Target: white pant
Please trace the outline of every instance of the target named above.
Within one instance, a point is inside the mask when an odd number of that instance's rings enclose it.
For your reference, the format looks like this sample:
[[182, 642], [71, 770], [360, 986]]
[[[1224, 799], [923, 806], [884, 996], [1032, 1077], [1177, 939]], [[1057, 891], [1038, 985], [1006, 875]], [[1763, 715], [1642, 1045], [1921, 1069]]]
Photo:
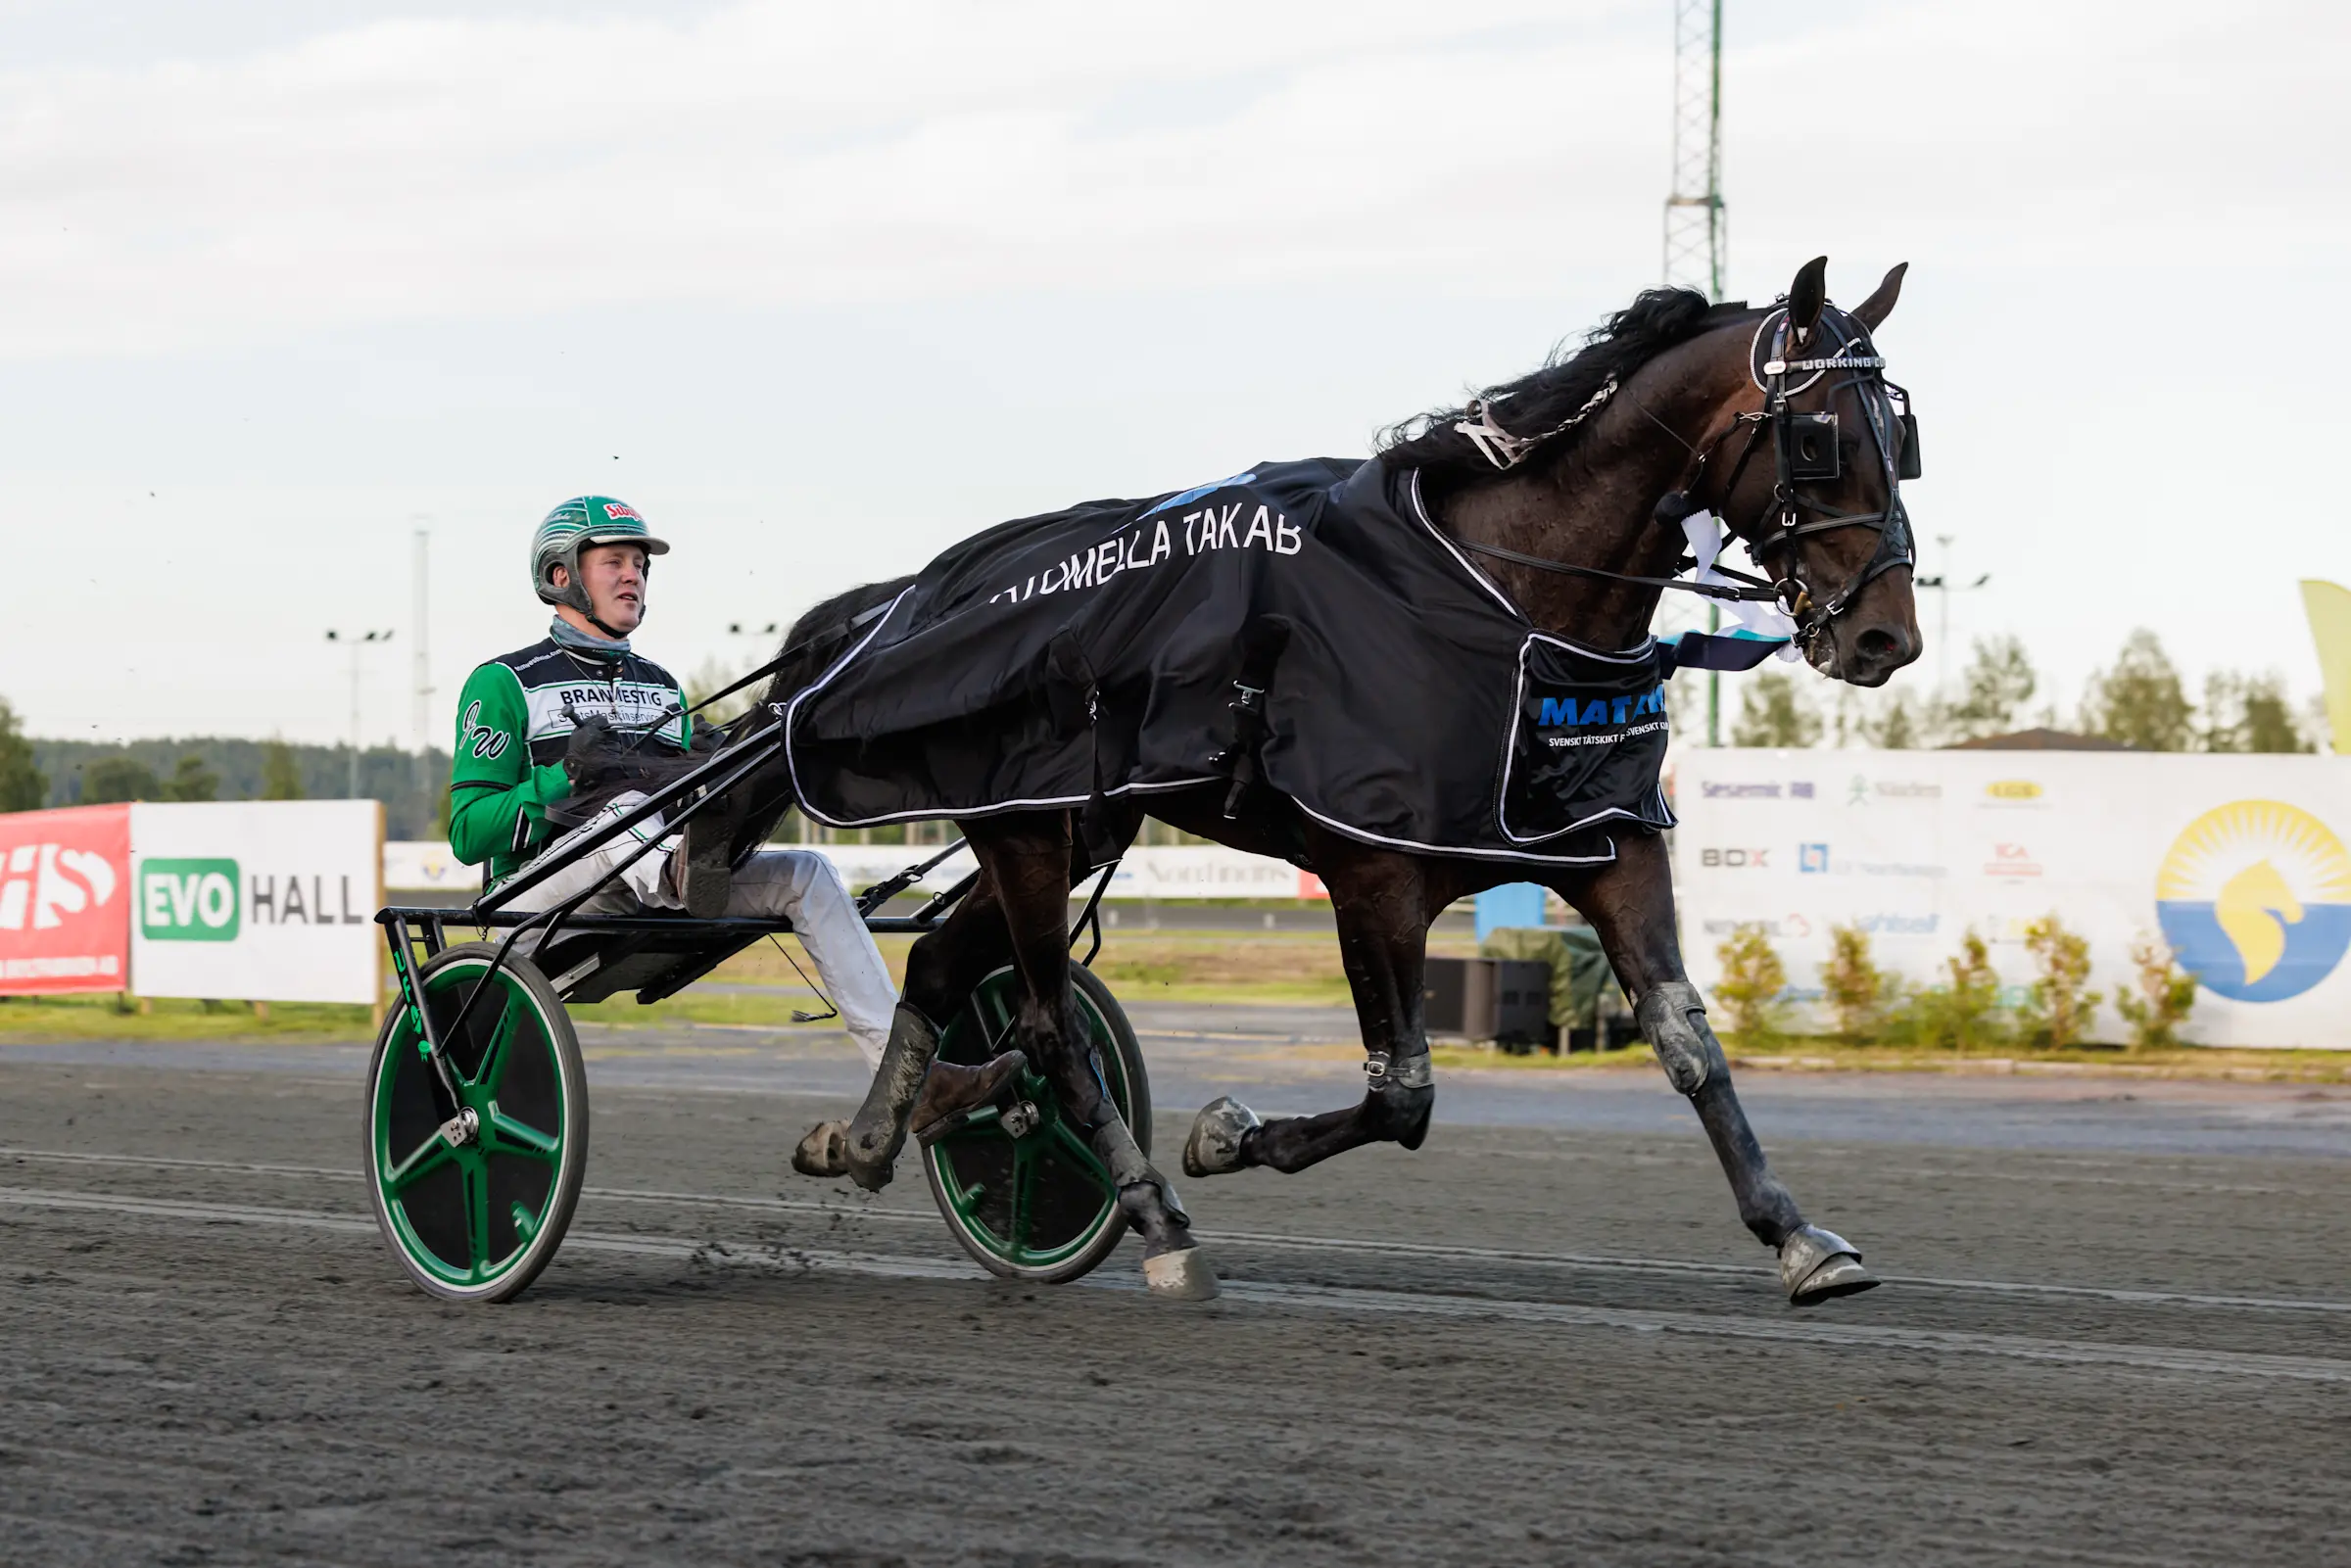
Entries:
[[[898, 999], [882, 957], [836, 868], [825, 857], [805, 850], [762, 849], [734, 871], [726, 913], [729, 917], [789, 918], [850, 1035], [872, 1069], [878, 1068]], [[602, 880], [605, 884], [579, 908], [579, 915], [608, 915], [683, 908], [667, 871], [677, 840], [656, 844], [617, 878], [603, 880], [648, 839], [658, 837], [660, 818], [656, 815], [570, 865], [521, 896], [509, 908], [533, 912], [563, 903]], [[604, 826], [647, 798], [634, 790], [617, 796], [597, 816], [552, 843], [533, 864], [563, 851], [567, 844]]]

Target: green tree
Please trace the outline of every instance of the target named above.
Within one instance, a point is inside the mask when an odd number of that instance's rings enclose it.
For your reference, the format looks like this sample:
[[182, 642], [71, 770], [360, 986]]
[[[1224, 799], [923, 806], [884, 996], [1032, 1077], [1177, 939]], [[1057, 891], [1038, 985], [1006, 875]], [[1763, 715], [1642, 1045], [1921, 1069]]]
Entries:
[[2277, 753], [2309, 752], [2316, 748], [2297, 727], [2281, 677], [2274, 672], [2249, 676], [2227, 670], [2214, 672], [2206, 679], [2202, 747], [2209, 752]]
[[1926, 743], [1930, 719], [1907, 691], [1895, 693], [1877, 715], [1860, 719], [1856, 727], [1862, 738], [1877, 748], [1892, 750], [1915, 749]]
[[1915, 995], [1905, 1013], [1905, 1025], [1920, 1045], [1945, 1047], [1961, 1052], [1998, 1040], [2004, 1030], [1996, 1012], [2000, 982], [1990, 962], [1988, 943], [1972, 928], [1964, 933], [1959, 955], [1944, 960], [1949, 983], [1926, 988]]
[[2086, 989], [2091, 968], [2087, 938], [2065, 928], [2054, 912], [2027, 926], [2024, 942], [2037, 970], [2019, 1020], [2020, 1025], [2034, 1042], [2058, 1050], [2083, 1040], [2101, 993]]
[[296, 800], [305, 798], [299, 766], [292, 747], [281, 740], [272, 740], [263, 744], [264, 765], [262, 800]]
[[163, 799], [183, 802], [210, 802], [218, 798], [219, 775], [208, 765], [200, 755], [188, 752], [179, 758], [171, 778], [163, 787]]
[[1864, 1043], [1881, 1035], [1892, 1008], [1900, 1000], [1900, 976], [1885, 974], [1875, 965], [1869, 934], [1857, 924], [1831, 926], [1831, 959], [1821, 967], [1822, 989], [1840, 1036], [1851, 1043]]
[[1760, 924], [1740, 925], [1716, 951], [1722, 970], [1713, 994], [1722, 1005], [1727, 1028], [1740, 1046], [1749, 1050], [1775, 1042], [1781, 1035], [1781, 996], [1787, 985], [1784, 964]]
[[2164, 943], [2142, 934], [2130, 950], [2135, 972], [2133, 984], [2117, 991], [2116, 1007], [2132, 1030], [2132, 1050], [2170, 1049], [2179, 1044], [2178, 1029], [2193, 1010], [2197, 983], [2194, 977], [2178, 968], [2174, 951]]
[[1809, 747], [1818, 743], [1823, 730], [1822, 718], [1795, 677], [1777, 672], [1764, 672], [1747, 683], [1742, 692], [1740, 715], [1732, 730], [1731, 742], [1737, 746]]
[[2132, 632], [2112, 668], [2092, 672], [2085, 696], [2082, 724], [2086, 731], [2144, 751], [2188, 751], [2197, 737], [2193, 709], [2185, 695], [2181, 677], [2153, 632], [2142, 628]]
[[1962, 673], [1959, 693], [1943, 708], [1941, 726], [1952, 739], [1974, 738], [2007, 733], [2017, 728], [2018, 716], [2038, 689], [2038, 677], [2020, 641], [2011, 636], [1975, 640], [1968, 668]]
[[46, 778], [35, 765], [33, 747], [23, 734], [21, 721], [5, 699], [0, 699], [0, 813], [38, 809], [46, 803], [48, 784]]
[[154, 771], [131, 757], [124, 755], [96, 759], [84, 770], [81, 799], [86, 805], [160, 799], [164, 797], [162, 784]]

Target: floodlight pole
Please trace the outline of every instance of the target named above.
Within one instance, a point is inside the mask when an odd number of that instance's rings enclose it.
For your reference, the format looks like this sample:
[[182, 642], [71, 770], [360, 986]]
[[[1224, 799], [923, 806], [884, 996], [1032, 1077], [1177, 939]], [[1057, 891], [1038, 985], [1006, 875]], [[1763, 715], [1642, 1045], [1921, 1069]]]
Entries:
[[[1675, 71], [1671, 183], [1663, 214], [1663, 272], [1666, 285], [1694, 288], [1715, 304], [1724, 299], [1728, 237], [1721, 187], [1721, 48], [1723, 0], [1674, 0]], [[1707, 745], [1720, 746], [1721, 681], [1719, 671], [1707, 673]], [[1708, 603], [1707, 631], [1720, 630], [1720, 608]]]
[[360, 656], [363, 645], [389, 641], [395, 634], [390, 630], [344, 633], [330, 628], [324, 635], [326, 641], [346, 645], [350, 648], [351, 749], [349, 758], [347, 798], [360, 799], [360, 753], [361, 745], [361, 681]]

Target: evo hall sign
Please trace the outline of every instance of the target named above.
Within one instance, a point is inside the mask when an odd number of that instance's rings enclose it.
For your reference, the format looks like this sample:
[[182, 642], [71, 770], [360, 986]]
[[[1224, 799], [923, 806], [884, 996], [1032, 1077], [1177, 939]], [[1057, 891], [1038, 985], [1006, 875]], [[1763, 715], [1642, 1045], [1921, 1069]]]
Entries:
[[139, 804], [131, 810], [130, 954], [134, 988], [142, 996], [371, 1003], [379, 1000], [382, 941], [372, 918], [381, 900], [382, 817], [377, 801]]

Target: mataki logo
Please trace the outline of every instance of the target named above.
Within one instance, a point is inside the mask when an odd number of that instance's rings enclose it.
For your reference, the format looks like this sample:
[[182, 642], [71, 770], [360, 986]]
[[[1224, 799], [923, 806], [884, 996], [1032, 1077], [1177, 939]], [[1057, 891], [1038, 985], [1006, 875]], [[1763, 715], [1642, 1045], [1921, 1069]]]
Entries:
[[1985, 795], [1991, 799], [2006, 802], [2020, 802], [2034, 800], [2042, 796], [2044, 792], [2042, 785], [2036, 782], [2016, 780], [1991, 782], [1985, 786]]

